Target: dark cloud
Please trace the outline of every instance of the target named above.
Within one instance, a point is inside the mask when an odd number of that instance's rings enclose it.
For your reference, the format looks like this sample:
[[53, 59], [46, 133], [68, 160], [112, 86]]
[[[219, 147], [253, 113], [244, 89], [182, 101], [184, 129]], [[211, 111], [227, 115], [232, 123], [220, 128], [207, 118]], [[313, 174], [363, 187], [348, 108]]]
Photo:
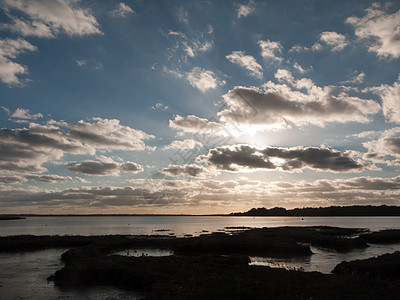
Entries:
[[[288, 121], [297, 125], [302, 125], [311, 124], [321, 126], [329, 122], [336, 122], [340, 123], [353, 122], [360, 122], [365, 123], [370, 121], [368, 116], [377, 113], [380, 109], [379, 104], [371, 100], [366, 100], [349, 96], [342, 91], [337, 91], [332, 87], [326, 87], [322, 88], [315, 86], [308, 78], [296, 81], [291, 81], [290, 84], [301, 90], [293, 90], [289, 85], [283, 84], [276, 84], [269, 82], [265, 85], [263, 90], [251, 87], [236, 87], [223, 96], [227, 108], [218, 113], [222, 123], [233, 123], [253, 125], [261, 125], [277, 127], [287, 126]], [[302, 92], [301, 88], [306, 88], [308, 92]]]
[[[29, 123], [29, 128], [17, 129], [0, 128], [0, 173], [20, 172], [27, 173], [38, 173], [48, 171], [42, 165], [47, 162], [53, 162], [62, 158], [65, 153], [74, 154], [84, 154], [95, 155], [97, 150], [138, 150], [151, 149], [145, 145], [144, 140], [149, 139], [154, 137], [141, 131], [125, 126], [120, 125], [119, 120], [112, 120], [96, 118], [91, 122], [87, 122], [81, 121], [74, 123], [59, 122], [51, 121], [44, 125], [33, 123]], [[125, 165], [126, 171], [134, 171], [136, 170], [134, 165]]]
[[0, 184], [17, 184], [25, 182], [26, 180], [25, 178], [18, 176], [0, 176]]
[[88, 161], [90, 160], [79, 163], [75, 162], [68, 163], [67, 167], [68, 169], [75, 172], [89, 175], [102, 176], [110, 175], [117, 176], [121, 171], [128, 172], [134, 172], [134, 173], [143, 171], [143, 168], [138, 164], [131, 162], [118, 163], [111, 160], [105, 161]]
[[146, 146], [143, 140], [155, 138], [153, 136], [145, 133], [145, 132], [121, 125], [119, 120], [113, 119], [109, 119], [93, 118], [93, 122], [87, 122], [81, 121], [74, 123], [69, 123], [61, 122], [57, 124], [67, 129], [68, 129], [67, 136], [81, 142], [89, 144], [99, 148], [110, 149], [135, 150], [145, 150]]
[[45, 182], [50, 183], [60, 182], [69, 181], [73, 181], [73, 178], [69, 176], [62, 176], [54, 174], [47, 174], [43, 175], [28, 175], [24, 177], [29, 180]]
[[361, 171], [367, 166], [355, 160], [349, 154], [326, 148], [310, 147], [305, 148], [301, 147], [295, 148], [276, 148], [272, 147], [258, 148], [245, 145], [234, 145], [230, 146], [219, 147], [209, 150], [209, 153], [198, 157], [198, 160], [205, 162], [210, 166], [221, 170], [232, 171], [238, 171], [246, 169], [277, 169], [285, 171], [298, 171], [307, 168], [318, 170], [336, 172]]
[[200, 177], [204, 176], [207, 172], [207, 169], [202, 166], [197, 165], [193, 164], [181, 165], [174, 165], [172, 164], [167, 167], [162, 169], [162, 173], [172, 176], [185, 176], [196, 177]]

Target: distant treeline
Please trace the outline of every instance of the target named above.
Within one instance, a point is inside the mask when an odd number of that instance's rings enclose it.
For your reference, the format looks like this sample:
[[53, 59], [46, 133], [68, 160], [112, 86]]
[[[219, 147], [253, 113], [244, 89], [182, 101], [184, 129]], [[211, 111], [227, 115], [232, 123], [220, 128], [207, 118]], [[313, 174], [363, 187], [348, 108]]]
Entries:
[[367, 206], [338, 206], [322, 207], [314, 208], [308, 207], [304, 208], [286, 209], [281, 207], [277, 207], [269, 209], [264, 208], [253, 208], [247, 212], [231, 213], [230, 216], [400, 216], [400, 206], [386, 206], [388, 205], [374, 206], [369, 205]]

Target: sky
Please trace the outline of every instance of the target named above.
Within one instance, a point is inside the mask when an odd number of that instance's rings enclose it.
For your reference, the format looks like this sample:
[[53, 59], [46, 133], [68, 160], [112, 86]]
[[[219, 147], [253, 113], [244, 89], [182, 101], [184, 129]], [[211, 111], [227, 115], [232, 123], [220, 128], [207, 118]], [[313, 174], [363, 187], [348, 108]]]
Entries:
[[400, 205], [400, 2], [295, 0], [267, 1], [156, 1], [2, 0], [0, 7], [0, 213], [68, 214], [113, 213], [176, 214], [206, 214], [245, 211], [253, 207], [315, 207], [335, 205]]

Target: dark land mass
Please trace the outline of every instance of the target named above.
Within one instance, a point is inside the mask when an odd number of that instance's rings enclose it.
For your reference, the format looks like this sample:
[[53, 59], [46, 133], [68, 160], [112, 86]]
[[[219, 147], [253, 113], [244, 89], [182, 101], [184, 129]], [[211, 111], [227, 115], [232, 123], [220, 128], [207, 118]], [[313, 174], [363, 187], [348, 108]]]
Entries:
[[385, 254], [381, 256], [368, 259], [364, 260], [358, 260], [347, 262], [342, 262], [334, 268], [333, 273], [340, 274], [350, 274], [368, 278], [385, 279], [391, 278], [400, 279], [400, 252], [396, 252], [391, 254]]
[[[315, 227], [288, 227], [255, 229], [231, 228], [225, 232], [214, 233], [197, 237], [179, 238], [164, 235], [142, 236], [18, 236], [0, 237], [0, 252], [36, 250], [53, 247], [65, 247], [72, 248], [62, 255], [65, 266], [49, 278], [58, 286], [65, 289], [95, 285], [112, 285], [144, 292], [148, 299], [336, 299], [393, 299], [400, 295], [400, 278], [397, 273], [384, 271], [391, 264], [399, 269], [400, 255], [383, 256], [376, 261], [368, 260], [358, 261], [356, 266], [343, 263], [338, 266], [334, 274], [323, 274], [316, 272], [305, 272], [249, 265], [249, 255], [272, 257], [296, 257], [312, 255], [310, 245], [326, 248], [342, 252], [368, 247], [367, 240], [374, 238], [376, 243], [386, 243], [388, 235], [399, 235], [400, 231], [394, 230], [377, 235], [361, 229], [350, 229], [321, 226]], [[174, 251], [174, 255], [165, 257], [131, 257], [112, 254], [116, 251], [141, 248], [169, 249]]]
[[281, 207], [277, 207], [269, 209], [265, 208], [253, 208], [247, 212], [243, 212], [231, 213], [230, 216], [400, 216], [400, 206], [389, 206], [385, 205], [377, 206], [369, 206], [336, 206], [313, 208], [304, 208], [286, 209]]
[[3, 220], [18, 220], [25, 219], [25, 217], [18, 216], [8, 215], [0, 215], [0, 221]]

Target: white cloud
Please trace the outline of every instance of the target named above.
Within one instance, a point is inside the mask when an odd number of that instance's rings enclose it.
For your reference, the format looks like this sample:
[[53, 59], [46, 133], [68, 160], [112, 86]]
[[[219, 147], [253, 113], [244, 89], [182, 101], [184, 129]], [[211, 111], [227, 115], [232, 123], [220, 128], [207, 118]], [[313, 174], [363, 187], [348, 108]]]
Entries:
[[282, 58], [276, 55], [275, 53], [281, 53], [283, 48], [280, 42], [271, 42], [269, 39], [266, 41], [261, 40], [257, 42], [261, 48], [261, 54], [264, 59], [271, 59], [276, 60], [280, 62], [282, 61]]
[[364, 91], [369, 91], [379, 95], [382, 100], [382, 106], [383, 112], [387, 120], [399, 124], [400, 122], [400, 100], [399, 102], [400, 96], [400, 74], [398, 80], [394, 82], [392, 86], [385, 84], [380, 85], [382, 86], [368, 88]]
[[192, 149], [198, 146], [201, 147], [203, 146], [201, 142], [193, 140], [194, 139], [187, 139], [183, 140], [179, 140], [173, 141], [168, 145], [167, 145], [162, 148], [167, 150], [170, 149]]
[[77, 66], [82, 67], [86, 66], [87, 62], [86, 60], [80, 59], [75, 59], [75, 62], [79, 65]]
[[[314, 51], [319, 51], [323, 49], [321, 48], [323, 48], [321, 44], [317, 42], [316, 44], [315, 42], [315, 44], [311, 46], [311, 50]], [[304, 48], [307, 50], [309, 50], [309, 48]]]
[[160, 110], [165, 111], [170, 107], [166, 105], [165, 105], [162, 103], [156, 103], [153, 107], [152, 105], [152, 110]]
[[256, 60], [253, 56], [247, 55], [246, 56], [245, 51], [233, 51], [232, 53], [226, 56], [226, 57], [229, 61], [233, 63], [238, 64], [243, 67], [250, 71], [250, 75], [254, 76], [258, 78], [262, 78], [263, 74], [263, 69], [262, 67]]
[[355, 35], [361, 39], [366, 40], [368, 44], [368, 50], [371, 52], [375, 52], [379, 57], [396, 58], [400, 57], [400, 10], [392, 14], [390, 14], [381, 9], [382, 4], [374, 3], [370, 8], [366, 9], [366, 16], [359, 18], [354, 16], [350, 17], [346, 20], [346, 23], [350, 24], [354, 27]]
[[124, 3], [122, 2], [121, 2], [116, 9], [110, 12], [112, 14], [110, 15], [116, 16], [125, 17], [130, 14], [133, 14], [134, 12], [134, 10], [130, 7]]
[[368, 152], [364, 155], [364, 159], [374, 161], [374, 162], [388, 164], [388, 165], [395, 164], [400, 165], [400, 127], [396, 127], [380, 132], [364, 132], [358, 135], [359, 138], [371, 137], [371, 140], [364, 142], [363, 146], [368, 149]]
[[10, 113], [10, 117], [15, 118], [27, 120], [35, 120], [39, 118], [42, 118], [43, 116], [41, 113], [31, 114], [29, 110], [30, 109], [18, 108], [11, 114]]
[[188, 16], [188, 12], [182, 7], [181, 6], [178, 10], [178, 20], [183, 23], [187, 24], [189, 23]]
[[[71, 36], [77, 35], [79, 36], [93, 34], [102, 34], [99, 28], [99, 25], [96, 19], [88, 10], [77, 7], [78, 1], [72, 0], [4, 0], [2, 5], [12, 22], [3, 26], [11, 31], [26, 36], [49, 37], [54, 37], [60, 33], [64, 33]], [[12, 14], [14, 10], [24, 14], [24, 18], [16, 17]]]
[[293, 66], [293, 68], [294, 68], [300, 72], [302, 74], [303, 74], [308, 71], [306, 70], [296, 62], [295, 62]]
[[284, 82], [293, 83], [294, 79], [294, 78], [290, 71], [283, 69], [278, 69], [274, 76], [279, 82]]
[[237, 18], [241, 18], [246, 17], [254, 13], [255, 11], [255, 4], [253, 0], [249, 0], [251, 1], [246, 5], [247, 4], [242, 4], [238, 6], [237, 13]]
[[203, 92], [205, 92], [210, 89], [214, 89], [221, 85], [223, 85], [226, 83], [224, 81], [220, 81], [212, 71], [203, 69], [199, 67], [194, 67], [191, 72], [187, 72], [186, 74], [186, 78], [192, 86], [198, 89]]
[[[336, 32], [322, 32], [320, 35], [320, 41], [323, 42], [329, 46], [330, 46], [332, 51], [340, 51], [344, 49], [348, 44], [347, 38], [343, 35]], [[318, 50], [320, 49], [316, 49], [314, 50]]]
[[343, 83], [345, 83], [356, 84], [363, 83], [365, 79], [365, 75], [366, 76], [364, 72], [360, 72], [358, 75], [354, 76], [355, 77], [349, 80], [345, 81], [341, 82]]
[[27, 51], [34, 51], [38, 49], [28, 42], [24, 40], [19, 38], [20, 39], [0, 39], [0, 80], [4, 83], [10, 86], [22, 86], [24, 83], [24, 81], [18, 78], [17, 75], [29, 73], [27, 67], [17, 63], [13, 61], [18, 55]]
[[169, 121], [169, 127], [186, 132], [196, 133], [199, 132], [201, 133], [208, 132], [217, 134], [223, 131], [223, 125], [219, 123], [210, 121], [207, 119], [198, 117], [194, 115], [189, 115], [184, 117], [177, 115], [174, 119]]
[[213, 45], [213, 41], [207, 39], [207, 35], [213, 34], [211, 33], [213, 32], [209, 30], [206, 34], [202, 32], [197, 33], [196, 38], [188, 38], [184, 33], [170, 30], [165, 36], [174, 39], [176, 43], [174, 47], [168, 49], [170, 53], [169, 58], [172, 58], [175, 53], [179, 50], [183, 51], [183, 55], [181, 57], [182, 60], [186, 60], [189, 57], [194, 57], [201, 53], [209, 51]]
[[184, 75], [180, 72], [176, 70], [169, 69], [168, 67], [164, 66], [163, 65], [162, 71], [166, 73], [174, 76], [178, 78], [182, 78], [183, 76]]

